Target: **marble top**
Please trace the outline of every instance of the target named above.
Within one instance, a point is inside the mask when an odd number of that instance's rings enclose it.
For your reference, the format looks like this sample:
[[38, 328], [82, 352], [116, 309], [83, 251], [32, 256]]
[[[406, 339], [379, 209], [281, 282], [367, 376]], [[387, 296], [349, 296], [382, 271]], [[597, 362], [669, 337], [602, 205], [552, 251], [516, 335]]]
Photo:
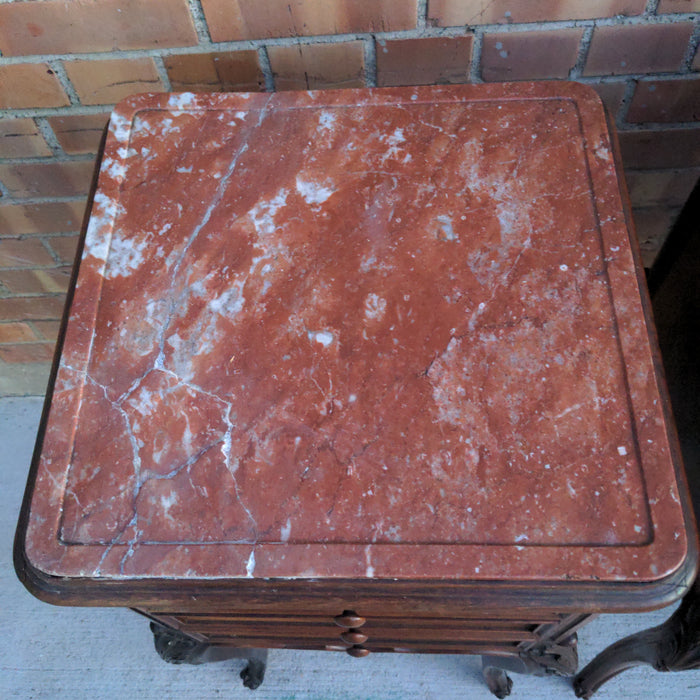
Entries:
[[266, 94], [142, 95], [123, 102], [112, 115], [36, 477], [27, 538], [27, 559], [47, 574], [72, 577], [345, 578], [656, 581], [679, 569], [689, 549], [669, 438], [612, 147], [602, 105], [593, 91], [576, 84], [552, 83]]

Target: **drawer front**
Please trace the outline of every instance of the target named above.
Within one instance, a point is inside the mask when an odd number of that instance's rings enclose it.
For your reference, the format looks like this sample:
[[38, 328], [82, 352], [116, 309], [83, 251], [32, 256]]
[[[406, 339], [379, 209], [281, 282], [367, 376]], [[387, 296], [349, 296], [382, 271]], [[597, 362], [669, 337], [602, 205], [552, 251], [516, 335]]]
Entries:
[[222, 612], [202, 613], [170, 613], [160, 615], [154, 610], [149, 615], [190, 635], [217, 645], [247, 647], [318, 649], [345, 651], [357, 656], [365, 655], [363, 650], [381, 652], [470, 653], [516, 653], [519, 645], [537, 642], [539, 629], [561, 622], [562, 616], [548, 615], [533, 615], [528, 619], [470, 618], [466, 619], [423, 617], [408, 615], [401, 617], [374, 617], [366, 619], [341, 613], [334, 617], [313, 614], [285, 615], [263, 615]]

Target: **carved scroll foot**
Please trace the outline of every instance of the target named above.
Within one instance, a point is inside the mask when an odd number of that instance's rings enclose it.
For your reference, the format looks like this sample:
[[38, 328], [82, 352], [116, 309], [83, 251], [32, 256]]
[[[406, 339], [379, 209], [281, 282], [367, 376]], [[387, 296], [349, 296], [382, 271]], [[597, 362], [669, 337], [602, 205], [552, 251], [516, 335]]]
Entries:
[[178, 664], [197, 664], [202, 663], [202, 658], [208, 649], [210, 645], [191, 638], [178, 631], [152, 621], [149, 627], [154, 636], [154, 643], [156, 651], [162, 659], [169, 663]]
[[217, 647], [194, 639], [179, 631], [155, 622], [151, 622], [150, 628], [154, 636], [154, 642], [157, 653], [167, 662], [177, 664], [198, 664], [240, 658], [246, 659], [248, 663], [240, 674], [244, 686], [250, 689], [255, 689], [262, 684], [266, 670], [267, 656], [267, 649]]
[[625, 670], [643, 664], [649, 664], [658, 671], [676, 671], [700, 668], [700, 587], [697, 583], [685, 597], [679, 608], [669, 620], [661, 625], [632, 635], [609, 646], [587, 665], [574, 679], [574, 690], [577, 697], [590, 698], [604, 683]]
[[549, 675], [571, 676], [576, 671], [578, 660], [576, 645], [576, 635], [574, 634], [566, 639], [557, 643], [551, 642], [542, 642], [528, 649], [521, 650], [518, 655], [508, 656], [482, 656], [482, 669], [485, 682], [493, 694], [499, 698], [505, 698], [510, 694], [513, 684], [506, 671], [540, 676]]
[[248, 665], [241, 671], [240, 676], [243, 681], [243, 685], [247, 688], [253, 690], [259, 687], [263, 682], [266, 669], [267, 659], [267, 649], [248, 649], [246, 657], [248, 660]]
[[491, 693], [500, 699], [506, 698], [511, 693], [513, 682], [504, 670], [495, 666], [489, 665], [488, 657], [482, 657], [482, 671], [484, 679]]

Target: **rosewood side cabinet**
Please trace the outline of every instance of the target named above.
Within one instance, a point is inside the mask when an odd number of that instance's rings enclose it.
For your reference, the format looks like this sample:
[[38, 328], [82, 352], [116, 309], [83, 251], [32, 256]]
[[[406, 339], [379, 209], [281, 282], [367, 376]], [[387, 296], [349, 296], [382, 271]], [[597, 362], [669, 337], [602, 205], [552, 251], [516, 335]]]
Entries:
[[265, 648], [335, 649], [359, 657], [372, 652], [441, 652], [483, 654], [486, 682], [500, 698], [511, 690], [507, 670], [568, 675], [576, 669], [576, 629], [597, 612], [636, 612], [665, 605], [683, 596], [696, 572], [696, 539], [618, 160], [616, 137], [595, 92], [579, 84], [556, 82], [264, 94], [140, 95], [121, 102], [112, 115], [79, 253], [16, 540], [16, 570], [27, 587], [42, 600], [64, 605], [127, 606], [151, 618], [157, 649], [166, 660], [192, 662], [241, 654], [251, 659], [243, 680], [252, 688], [262, 680]]

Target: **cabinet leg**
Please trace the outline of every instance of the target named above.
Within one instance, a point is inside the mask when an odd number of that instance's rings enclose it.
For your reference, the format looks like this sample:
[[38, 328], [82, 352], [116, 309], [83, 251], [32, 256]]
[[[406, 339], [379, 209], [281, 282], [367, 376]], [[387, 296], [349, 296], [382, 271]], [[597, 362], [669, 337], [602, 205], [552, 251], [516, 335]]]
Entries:
[[697, 582], [683, 600], [678, 610], [662, 625], [634, 634], [611, 645], [592, 660], [574, 679], [574, 691], [578, 697], [589, 698], [606, 682], [624, 670], [643, 664], [649, 664], [658, 671], [676, 671], [700, 668], [700, 586]]
[[491, 693], [500, 699], [506, 698], [511, 693], [513, 682], [507, 674], [505, 670], [497, 666], [490, 665], [489, 657], [482, 657], [482, 671], [484, 679]]
[[156, 622], [151, 622], [150, 628], [154, 636], [155, 649], [161, 658], [167, 662], [177, 664], [200, 664], [239, 658], [247, 659], [247, 665], [240, 674], [245, 687], [252, 689], [259, 687], [263, 681], [265, 673], [267, 660], [267, 649], [239, 648], [216, 646], [194, 639], [179, 631]]
[[246, 667], [241, 671], [240, 675], [243, 681], [244, 686], [252, 690], [257, 688], [263, 683], [267, 662], [267, 649], [248, 649], [246, 656], [248, 663]]
[[540, 676], [549, 675], [571, 676], [576, 671], [578, 660], [576, 645], [576, 635], [573, 634], [561, 642], [543, 642], [529, 649], [521, 650], [517, 656], [482, 656], [482, 669], [485, 682], [493, 694], [499, 698], [505, 698], [510, 694], [512, 687], [512, 681], [506, 673], [510, 672]]

